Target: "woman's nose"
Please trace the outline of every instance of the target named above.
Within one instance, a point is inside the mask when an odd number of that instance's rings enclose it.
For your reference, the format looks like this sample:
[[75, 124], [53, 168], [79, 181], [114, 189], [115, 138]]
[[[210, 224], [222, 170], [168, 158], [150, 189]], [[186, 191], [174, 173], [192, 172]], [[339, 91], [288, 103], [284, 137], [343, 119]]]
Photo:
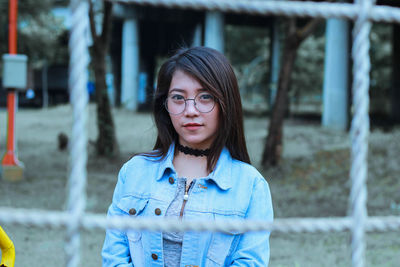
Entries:
[[194, 114], [198, 114], [198, 110], [196, 108], [196, 104], [194, 100], [195, 99], [187, 99], [186, 102], [185, 114], [189, 115]]

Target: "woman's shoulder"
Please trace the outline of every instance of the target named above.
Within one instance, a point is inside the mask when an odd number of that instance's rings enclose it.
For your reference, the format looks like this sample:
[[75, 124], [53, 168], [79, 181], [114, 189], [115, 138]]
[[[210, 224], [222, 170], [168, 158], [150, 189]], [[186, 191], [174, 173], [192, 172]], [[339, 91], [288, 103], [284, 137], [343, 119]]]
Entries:
[[[248, 211], [250, 205], [258, 205], [261, 203], [266, 203], [266, 206], [270, 201], [270, 192], [268, 183], [260, 171], [257, 170], [257, 168], [250, 164], [234, 159], [233, 158], [230, 170], [226, 172], [231, 187], [228, 194], [234, 197], [235, 209], [239, 210], [245, 213]], [[240, 195], [240, 198], [236, 197]]]
[[261, 180], [265, 180], [263, 176], [258, 170], [257, 168], [250, 164], [233, 158], [232, 163], [232, 173], [235, 174], [240, 174], [242, 178], [243, 177], [246, 177], [247, 179], [256, 180], [256, 181]]
[[231, 152], [225, 147], [222, 152], [218, 163], [217, 168], [221, 168], [223, 174], [230, 177], [234, 180], [248, 183], [253, 184], [255, 181], [264, 180], [263, 175], [252, 165], [232, 156]]
[[157, 154], [157, 151], [150, 151], [152, 152], [140, 153], [136, 154], [131, 157], [124, 165], [129, 166], [133, 166], [142, 165], [140, 166], [146, 165], [150, 165], [148, 166], [154, 165], [158, 163], [162, 160], [162, 157]]
[[162, 159], [161, 157], [157, 157], [150, 154], [146, 154], [144, 153], [142, 154], [137, 154], [135, 155], [126, 162], [123, 165], [121, 169], [122, 174], [127, 177], [134, 176], [139, 177], [142, 175], [150, 175], [155, 174], [158, 169], [159, 164], [161, 163]]
[[157, 158], [148, 156], [144, 154], [140, 154], [134, 156], [126, 162], [123, 165], [120, 170], [119, 177], [120, 184], [123, 185], [121, 192], [122, 195], [140, 195], [148, 190], [149, 186], [151, 187], [155, 180], [158, 175], [159, 171], [160, 161], [157, 161]]
[[232, 165], [231, 174], [233, 186], [237, 190], [242, 192], [244, 190], [249, 193], [257, 190], [261, 189], [265, 191], [269, 191], [269, 185], [268, 181], [259, 170], [251, 164], [247, 163], [237, 160], [233, 160]]

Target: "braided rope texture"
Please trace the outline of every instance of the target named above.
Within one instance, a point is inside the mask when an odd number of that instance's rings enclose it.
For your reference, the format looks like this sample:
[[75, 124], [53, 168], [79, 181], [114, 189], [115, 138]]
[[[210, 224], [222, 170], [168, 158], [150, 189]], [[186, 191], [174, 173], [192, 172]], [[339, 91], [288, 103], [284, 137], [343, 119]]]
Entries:
[[[85, 213], [79, 222], [79, 227], [86, 230], [111, 228], [116, 229], [130, 229], [156, 231], [207, 231], [216, 232], [235, 231], [243, 233], [253, 231], [272, 231], [286, 233], [297, 233], [306, 232], [313, 233], [350, 231], [352, 228], [352, 217], [318, 218], [303, 218], [275, 219], [273, 223], [264, 221], [244, 220], [231, 220], [209, 221], [200, 220], [186, 221], [171, 219], [167, 218], [154, 220], [149, 218], [115, 217], [107, 218], [102, 214], [97, 214]], [[50, 228], [66, 228], [70, 223], [71, 218], [69, 212], [25, 209], [4, 208], [0, 208], [0, 223], [33, 227]], [[365, 220], [365, 229], [369, 232], [400, 231], [400, 216], [385, 216], [383, 217], [370, 217]]]
[[65, 247], [67, 267], [75, 267], [79, 265], [80, 257], [80, 229], [104, 229], [109, 228], [160, 231], [216, 231], [220, 232], [231, 231], [245, 232], [252, 231], [272, 231], [288, 233], [313, 232], [329, 232], [352, 231], [352, 266], [363, 267], [365, 255], [365, 231], [400, 231], [400, 216], [368, 217], [366, 208], [367, 194], [366, 186], [369, 121], [368, 113], [369, 99], [368, 95], [370, 62], [368, 53], [369, 49], [369, 35], [372, 21], [393, 22], [400, 23], [400, 8], [373, 6], [375, 0], [356, 0], [356, 4], [284, 1], [208, 0], [108, 0], [113, 2], [164, 7], [240, 13], [255, 15], [275, 15], [304, 17], [341, 18], [355, 21], [353, 36], [354, 41], [352, 54], [354, 62], [353, 69], [354, 76], [353, 93], [354, 114], [350, 133], [352, 144], [352, 164], [350, 175], [352, 186], [350, 196], [351, 217], [335, 218], [305, 218], [277, 219], [272, 223], [259, 221], [184, 221], [167, 219], [159, 220], [119, 217], [107, 218], [103, 215], [84, 213], [86, 198], [86, 170], [87, 154], [86, 150], [87, 138], [86, 126], [88, 97], [86, 91], [88, 55], [85, 33], [87, 29], [87, 2], [80, 0], [71, 0], [72, 26], [69, 44], [70, 56], [70, 72], [69, 83], [74, 122], [72, 132], [71, 143], [69, 186], [69, 192], [66, 212], [0, 208], [0, 223], [50, 228], [66, 228], [67, 234]]
[[[278, 15], [285, 16], [308, 17], [333, 18], [340, 18], [352, 20], [357, 20], [359, 9], [356, 5], [343, 3], [324, 3], [292, 1], [255, 0], [251, 1], [247, 0], [108, 0], [112, 2], [160, 7], [200, 10], [239, 13], [253, 15]], [[384, 6], [376, 6], [367, 14], [367, 18], [372, 21], [391, 22], [395, 22], [400, 23], [400, 8], [396, 8]]]
[[367, 188], [366, 184], [368, 165], [367, 159], [368, 153], [369, 115], [368, 116], [369, 104], [369, 97], [368, 93], [370, 80], [369, 81], [370, 63], [369, 53], [370, 43], [369, 36], [371, 29], [371, 23], [368, 19], [368, 15], [374, 3], [374, 0], [356, 0], [356, 5], [358, 5], [360, 10], [353, 29], [353, 44], [352, 51], [353, 63], [353, 72], [354, 76], [352, 89], [353, 93], [354, 114], [351, 126], [350, 135], [352, 145], [351, 150], [351, 164], [350, 177], [352, 185], [350, 195], [350, 202], [353, 220], [352, 223], [352, 241], [351, 245], [352, 251], [352, 266], [357, 267], [365, 267], [365, 225], [367, 217]]
[[65, 245], [66, 263], [66, 267], [78, 267], [80, 260], [80, 222], [84, 213], [86, 201], [86, 171], [87, 153], [86, 149], [87, 139], [86, 125], [87, 121], [87, 110], [88, 94], [86, 89], [87, 81], [88, 52], [85, 33], [88, 28], [88, 9], [86, 1], [72, 0], [70, 5], [72, 25], [69, 43], [70, 60], [69, 77], [70, 99], [73, 109], [73, 122], [70, 151], [70, 173], [68, 182], [69, 192], [67, 203], [67, 210], [69, 215], [69, 219], [66, 225], [66, 241]]

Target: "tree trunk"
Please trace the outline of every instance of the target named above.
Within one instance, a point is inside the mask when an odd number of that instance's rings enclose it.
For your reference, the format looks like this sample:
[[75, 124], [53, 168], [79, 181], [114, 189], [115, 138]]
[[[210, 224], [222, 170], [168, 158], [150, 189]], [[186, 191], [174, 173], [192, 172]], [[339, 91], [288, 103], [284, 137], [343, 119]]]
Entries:
[[285, 46], [283, 54], [283, 61], [279, 76], [278, 89], [270, 120], [268, 135], [265, 143], [262, 161], [262, 165], [265, 167], [278, 165], [283, 151], [283, 122], [286, 111], [287, 113], [289, 103], [288, 94], [290, 87], [291, 74], [297, 53], [298, 48], [303, 40], [312, 33], [321, 20], [319, 19], [314, 19], [308, 22], [306, 25], [299, 29], [296, 26], [296, 19], [289, 19], [289, 25], [286, 36]]
[[112, 156], [118, 153], [118, 147], [116, 138], [115, 134], [115, 130], [113, 118], [111, 111], [111, 107], [107, 91], [107, 87], [105, 78], [106, 74], [105, 61], [105, 55], [106, 51], [103, 49], [99, 50], [95, 48], [93, 51], [93, 57], [95, 80], [96, 96], [95, 94], [96, 104], [97, 118], [98, 136], [96, 142], [96, 150], [99, 155]]
[[93, 5], [93, 3], [89, 0], [89, 16], [91, 31], [93, 42], [92, 56], [95, 78], [96, 98], [95, 96], [97, 107], [97, 118], [98, 136], [96, 142], [96, 150], [99, 155], [108, 156], [113, 156], [119, 152], [116, 137], [112, 113], [107, 91], [106, 78], [106, 69], [105, 58], [107, 53], [110, 36], [112, 19], [111, 20], [112, 8], [112, 3], [108, 1], [103, 1], [103, 11], [104, 11], [101, 35], [97, 36], [96, 32]]
[[392, 55], [393, 60], [392, 67], [392, 77], [391, 100], [391, 116], [394, 122], [400, 123], [400, 104], [399, 106], [400, 98], [400, 25], [393, 24], [393, 28]]
[[297, 48], [296, 44], [290, 43], [289, 37], [284, 48], [283, 58], [283, 62], [280, 73], [278, 84], [278, 90], [272, 112], [267, 138], [264, 149], [262, 163], [265, 166], [274, 166], [278, 164], [282, 154], [283, 146], [282, 140], [283, 134], [283, 124], [284, 116], [287, 110], [288, 104], [288, 92], [290, 84], [290, 77], [294, 64], [297, 52]]

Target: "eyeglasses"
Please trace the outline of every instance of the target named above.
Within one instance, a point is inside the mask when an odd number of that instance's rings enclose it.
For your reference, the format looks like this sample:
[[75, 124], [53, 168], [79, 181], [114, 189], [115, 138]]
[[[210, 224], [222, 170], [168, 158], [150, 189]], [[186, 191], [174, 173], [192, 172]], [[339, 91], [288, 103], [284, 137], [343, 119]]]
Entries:
[[168, 95], [168, 96], [165, 102], [165, 107], [167, 111], [171, 114], [176, 115], [183, 113], [186, 108], [188, 99], [194, 101], [194, 106], [196, 110], [202, 113], [208, 113], [212, 111], [215, 105], [215, 100], [213, 96], [209, 93], [205, 92], [201, 92], [195, 96], [196, 97], [191, 99], [189, 98], [184, 98], [182, 95], [175, 93]]

